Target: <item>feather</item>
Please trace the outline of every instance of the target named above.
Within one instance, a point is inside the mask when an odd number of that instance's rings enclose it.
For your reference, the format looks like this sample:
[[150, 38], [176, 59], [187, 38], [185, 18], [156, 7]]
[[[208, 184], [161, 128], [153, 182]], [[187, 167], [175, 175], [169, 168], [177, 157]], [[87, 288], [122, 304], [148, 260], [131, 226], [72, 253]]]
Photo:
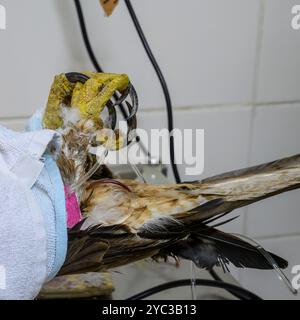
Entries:
[[[114, 107], [125, 100], [130, 113], [127, 120], [129, 131], [136, 128], [136, 116], [138, 98], [126, 75], [101, 74], [91, 73], [84, 74], [72, 73], [57, 76], [51, 90], [43, 122], [45, 126], [59, 131], [62, 137], [61, 148], [57, 160], [64, 182], [77, 194], [84, 219], [69, 231], [69, 240], [67, 257], [60, 274], [66, 274], [102, 270], [122, 265], [146, 258], [157, 256], [180, 256], [194, 261], [199, 267], [210, 268], [215, 265], [220, 265], [225, 271], [229, 262], [238, 267], [269, 269], [270, 265], [256, 247], [234, 236], [219, 231], [210, 226], [213, 221], [215, 227], [232, 220], [219, 223], [216, 221], [233, 210], [289, 190], [300, 188], [300, 155], [245, 169], [227, 173], [200, 181], [176, 184], [154, 186], [130, 180], [95, 180], [105, 177], [114, 178], [106, 167], [99, 165], [95, 156], [90, 153], [90, 147], [106, 141], [99, 131], [105, 125], [99, 115], [106, 105], [109, 112], [108, 127], [114, 128], [116, 123], [116, 113]], [[123, 95], [114, 103], [110, 101], [115, 91], [119, 91]], [[287, 267], [286, 261], [273, 255], [280, 267]], [[128, 93], [132, 101], [132, 107], [126, 100]]]
[[[226, 269], [226, 265], [230, 262], [237, 267], [244, 267], [264, 269], [271, 269], [270, 265], [257, 248], [234, 236], [219, 231], [207, 225], [213, 222], [216, 227], [233, 219], [218, 223], [217, 220], [235, 209], [252, 203], [282, 192], [300, 187], [300, 155], [278, 161], [221, 175], [199, 182], [153, 186], [130, 180], [113, 180], [91, 181], [86, 184], [82, 197], [85, 220], [74, 231], [70, 230], [70, 240], [69, 249], [73, 255], [68, 254], [69, 268], [76, 261], [76, 269], [84, 268], [84, 264], [78, 264], [82, 259], [75, 259], [72, 255], [83, 257], [80, 237], [87, 237], [89, 246], [99, 242], [108, 245], [98, 258], [98, 268], [103, 270], [146, 258], [160, 255], [165, 256], [179, 256], [195, 261], [199, 267], [210, 268], [215, 265], [219, 265]], [[272, 255], [280, 267], [287, 267], [287, 262], [276, 255]], [[88, 268], [91, 262], [86, 258]], [[86, 256], [90, 256], [88, 250]], [[93, 249], [90, 254], [94, 255]]]
[[89, 237], [75, 238], [69, 245], [67, 256], [64, 264], [59, 273], [59, 275], [63, 275], [79, 273], [85, 273], [91, 271], [96, 271], [101, 264], [106, 251], [108, 250], [109, 246], [106, 242], [102, 241], [92, 241]]
[[[170, 248], [170, 251], [174, 254], [186, 259], [191, 260], [200, 268], [210, 269], [217, 265], [220, 266], [220, 260], [225, 264], [229, 264], [229, 262], [240, 268], [273, 269], [273, 267], [266, 259], [258, 249], [250, 244], [236, 237], [213, 228], [208, 228], [196, 234], [192, 234], [187, 240], [183, 240], [175, 246]], [[271, 253], [272, 258], [274, 259], [280, 268], [286, 268], [288, 265], [287, 261]]]
[[80, 113], [79, 109], [75, 108], [67, 107], [68, 106], [63, 106], [62, 109], [62, 117], [64, 125], [64, 127], [66, 127], [70, 124], [76, 125], [80, 120]]

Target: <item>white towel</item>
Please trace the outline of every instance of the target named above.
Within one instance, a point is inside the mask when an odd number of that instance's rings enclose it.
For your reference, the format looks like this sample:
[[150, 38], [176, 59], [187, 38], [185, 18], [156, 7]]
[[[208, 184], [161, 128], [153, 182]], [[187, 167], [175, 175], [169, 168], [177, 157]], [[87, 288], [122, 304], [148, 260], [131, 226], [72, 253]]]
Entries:
[[[47, 230], [43, 214], [33, 189], [44, 168], [44, 161], [42, 157], [47, 147], [54, 137], [56, 132], [48, 130], [24, 133], [16, 133], [0, 126], [0, 299], [34, 299], [50, 274], [47, 247]], [[48, 214], [53, 214], [51, 210]]]

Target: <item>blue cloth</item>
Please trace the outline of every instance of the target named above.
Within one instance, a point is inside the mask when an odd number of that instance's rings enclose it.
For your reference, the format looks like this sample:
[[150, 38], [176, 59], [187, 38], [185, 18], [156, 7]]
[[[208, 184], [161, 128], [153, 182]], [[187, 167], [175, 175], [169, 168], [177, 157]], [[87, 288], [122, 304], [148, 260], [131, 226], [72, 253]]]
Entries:
[[[58, 272], [65, 261], [67, 249], [67, 217], [65, 199], [64, 185], [58, 168], [52, 155], [47, 152], [43, 155], [45, 166], [33, 187], [33, 191], [38, 203], [42, 210], [46, 225], [47, 241], [47, 280], [51, 280]], [[37, 131], [42, 129], [42, 111], [39, 111], [32, 116], [27, 126], [27, 131]]]

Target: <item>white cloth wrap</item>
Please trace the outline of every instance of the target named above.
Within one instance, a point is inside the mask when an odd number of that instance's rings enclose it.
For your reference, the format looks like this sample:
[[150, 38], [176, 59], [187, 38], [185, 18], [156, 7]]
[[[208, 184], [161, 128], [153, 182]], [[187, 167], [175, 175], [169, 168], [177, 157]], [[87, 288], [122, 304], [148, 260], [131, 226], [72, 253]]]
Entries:
[[17, 133], [4, 128], [0, 126], [0, 299], [33, 299], [37, 295], [48, 276], [47, 267], [47, 237], [45, 223], [41, 209], [32, 190], [35, 183], [42, 171], [44, 167], [42, 156], [50, 142], [55, 138], [55, 132], [50, 130], [22, 133]]

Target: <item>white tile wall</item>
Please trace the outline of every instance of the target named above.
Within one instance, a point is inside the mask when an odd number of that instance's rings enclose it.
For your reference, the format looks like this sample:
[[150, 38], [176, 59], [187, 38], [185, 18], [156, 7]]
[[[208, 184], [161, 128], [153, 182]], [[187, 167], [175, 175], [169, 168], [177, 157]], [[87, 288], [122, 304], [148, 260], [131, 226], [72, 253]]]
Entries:
[[299, 86], [300, 78], [299, 70], [300, 60], [299, 52], [300, 48], [299, 35], [300, 31], [293, 30], [291, 26], [292, 15], [291, 10], [293, 6], [300, 3], [294, 0], [266, 0], [265, 15], [265, 19], [263, 29], [263, 38], [261, 56], [261, 61], [258, 80], [258, 101], [268, 102], [271, 101], [283, 101], [300, 100]]
[[[189, 112], [183, 111], [177, 111], [175, 115], [175, 128], [184, 129], [204, 129], [205, 135], [205, 170], [201, 176], [186, 176], [185, 171], [186, 165], [178, 165], [182, 181], [202, 179], [209, 176], [247, 166], [248, 145], [250, 128], [250, 117], [251, 111], [249, 107], [233, 107], [231, 108], [206, 108], [189, 110]], [[140, 127], [148, 130], [152, 129], [158, 129], [166, 127], [166, 117], [165, 112], [142, 112], [139, 117]], [[236, 232], [242, 232], [244, 210], [238, 210], [233, 214], [241, 217], [229, 225], [224, 227], [224, 229]], [[172, 172], [170, 167], [169, 171]]]
[[[251, 108], [246, 106], [240, 107], [235, 107], [220, 108], [214, 107], [186, 109], [176, 111], [174, 115], [174, 127], [181, 129], [204, 129], [205, 135], [205, 168], [201, 177], [197, 176], [187, 176], [185, 170], [185, 166], [179, 166], [181, 175], [183, 180], [191, 180], [202, 179], [206, 177], [227, 171], [244, 167], [247, 165], [248, 144], [249, 139], [250, 127]], [[139, 117], [139, 126], [148, 130], [159, 128], [167, 128], [167, 119], [165, 111], [156, 111], [154, 112], [140, 112]]]
[[[176, 110], [175, 115], [175, 126], [181, 128], [205, 129], [205, 170], [201, 178], [299, 152], [300, 82], [299, 40], [300, 32], [291, 29], [291, 8], [297, 1], [263, 0], [192, 0], [187, 3], [177, 0], [154, 1], [134, 0], [133, 4], [144, 28], [145, 33], [167, 79]], [[27, 0], [1, 0], [1, 4], [7, 7], [7, 31], [0, 31], [0, 84], [1, 90], [0, 123], [16, 130], [22, 130], [27, 117], [35, 110], [45, 105], [53, 75], [60, 72], [91, 69], [81, 38], [73, 0]], [[112, 72], [125, 72], [129, 74], [138, 91], [141, 103], [140, 126], [148, 129], [166, 127], [166, 119], [163, 96], [154, 72], [145, 54], [122, 1], [111, 18], [104, 18], [97, 0], [82, 2], [91, 39], [97, 55], [105, 70]], [[245, 220], [245, 210], [236, 211], [242, 217], [224, 228], [229, 231], [244, 232], [255, 237], [269, 248], [291, 260], [292, 264], [299, 263], [300, 223], [298, 204], [299, 191], [295, 191], [250, 207]], [[271, 272], [254, 272], [247, 270], [241, 273], [242, 284], [266, 298], [287, 298], [292, 297], [274, 280]], [[133, 286], [139, 274], [129, 274], [129, 284]], [[152, 274], [149, 282], [158, 283], [163, 279]], [[187, 267], [179, 271], [181, 277], [189, 272]], [[180, 172], [185, 179], [195, 179], [184, 175], [184, 169], [181, 165]], [[126, 292], [126, 282], [123, 277], [123, 287], [119, 293]], [[141, 268], [140, 279], [145, 274]], [[133, 292], [140, 287], [132, 287]]]
[[[170, 260], [167, 264], [163, 263], [157, 263], [149, 260], [133, 264], [116, 269], [113, 273], [113, 279], [115, 283], [124, 283], [112, 296], [116, 299], [123, 299], [128, 298], [136, 294], [153, 287], [177, 279], [190, 279], [192, 273], [197, 279], [212, 279], [205, 270], [196, 269], [191, 273], [191, 267], [190, 262], [182, 261], [180, 266], [178, 269]], [[181, 288], [179, 291], [177, 288], [165, 291], [150, 297], [148, 299], [171, 300], [191, 300], [191, 288], [188, 286]], [[224, 291], [212, 288], [197, 287], [195, 291], [198, 298], [200, 299], [215, 296], [227, 298], [232, 298], [232, 296]]]
[[[71, 43], [80, 41], [79, 34], [79, 29], [75, 21], [72, 27], [73, 36], [66, 38], [63, 30], [66, 26], [66, 22], [64, 18], [63, 10], [66, 6], [61, 3], [67, 1], [48, 0], [44, 1], [34, 0], [23, 1], [13, 0], [5, 0], [0, 3], [6, 7], [7, 17], [7, 29], [0, 32], [0, 41], [1, 45], [0, 58], [0, 68], [1, 72], [0, 77], [1, 97], [0, 116], [5, 117], [13, 117], [28, 116], [35, 110], [46, 105], [49, 88], [55, 74], [72, 70], [86, 69], [89, 65], [85, 59], [85, 52], [82, 46], [78, 46], [78, 50], [73, 50]], [[68, 12], [75, 17], [75, 12], [72, 6]]]
[[[251, 160], [252, 165], [271, 161], [291, 155], [300, 153], [300, 141], [296, 138], [300, 136], [300, 127], [299, 123], [300, 115], [300, 104], [294, 104], [292, 105], [281, 105], [261, 107], [257, 108], [253, 125], [253, 132]], [[266, 200], [249, 208], [249, 213], [247, 216], [247, 232], [252, 236], [258, 237], [265, 236], [272, 236], [288, 234], [294, 234], [299, 232], [300, 223], [299, 190], [297, 190], [280, 196]]]
[[[154, 52], [163, 67], [171, 90], [175, 106], [198, 106], [200, 100], [202, 104], [211, 104], [241, 102], [248, 102], [251, 98], [251, 88], [253, 76], [253, 66], [255, 55], [259, 1], [255, 0], [232, 0], [222, 1], [218, 0], [188, 1], [176, 1], [172, 0], [160, 1], [135, 0], [133, 2]], [[139, 52], [139, 59], [129, 71], [133, 72], [134, 82], [141, 86], [140, 92], [149, 83], [153, 84], [153, 70], [144, 67], [149, 64], [143, 52]], [[163, 101], [160, 97], [160, 90], [150, 91], [141, 94], [143, 105], [152, 107], [163, 106]], [[116, 34], [120, 21], [122, 24], [127, 13], [121, 5], [112, 23], [108, 25], [109, 32]], [[140, 48], [129, 22], [124, 39], [130, 38], [132, 50]], [[112, 60], [112, 68], [115, 60], [125, 60], [118, 59], [120, 54], [115, 49], [116, 58]], [[183, 80], [189, 84], [182, 85]], [[140, 68], [136, 69], [140, 62]]]
[[[150, 43], [161, 65], [169, 84], [175, 106], [196, 106], [200, 104], [211, 104], [241, 102], [248, 102], [251, 96], [254, 60], [255, 56], [257, 17], [259, 0], [227, 0], [226, 2], [218, 0], [189, 1], [188, 5], [178, 0], [152, 1], [141, 0], [133, 2]], [[92, 68], [84, 49], [72, 0], [30, 0], [26, 1], [4, 0], [0, 2], [7, 7], [8, 24], [6, 31], [0, 33], [1, 50], [0, 55], [0, 86], [7, 89], [2, 94], [1, 115], [6, 116], [26, 115], [45, 104], [49, 86], [55, 73]], [[146, 57], [123, 2], [119, 6], [111, 18], [104, 17], [97, 1], [82, 1], [88, 28], [98, 58], [105, 69], [111, 72], [126, 72], [130, 75], [139, 92], [142, 108], [155, 108], [164, 106], [164, 99], [151, 65]]]
[[[285, 286], [282, 281], [280, 281], [274, 271], [248, 270], [243, 270], [241, 273], [241, 282], [244, 287], [254, 292], [265, 299], [284, 299], [288, 300], [292, 299], [299, 300], [299, 296], [294, 296]], [[289, 267], [284, 272], [291, 281], [295, 275], [291, 273], [292, 266], [300, 265], [300, 254], [299, 250], [300, 236], [296, 237], [291, 237], [275, 238], [264, 240], [258, 240], [266, 249], [283, 257], [289, 261]]]

